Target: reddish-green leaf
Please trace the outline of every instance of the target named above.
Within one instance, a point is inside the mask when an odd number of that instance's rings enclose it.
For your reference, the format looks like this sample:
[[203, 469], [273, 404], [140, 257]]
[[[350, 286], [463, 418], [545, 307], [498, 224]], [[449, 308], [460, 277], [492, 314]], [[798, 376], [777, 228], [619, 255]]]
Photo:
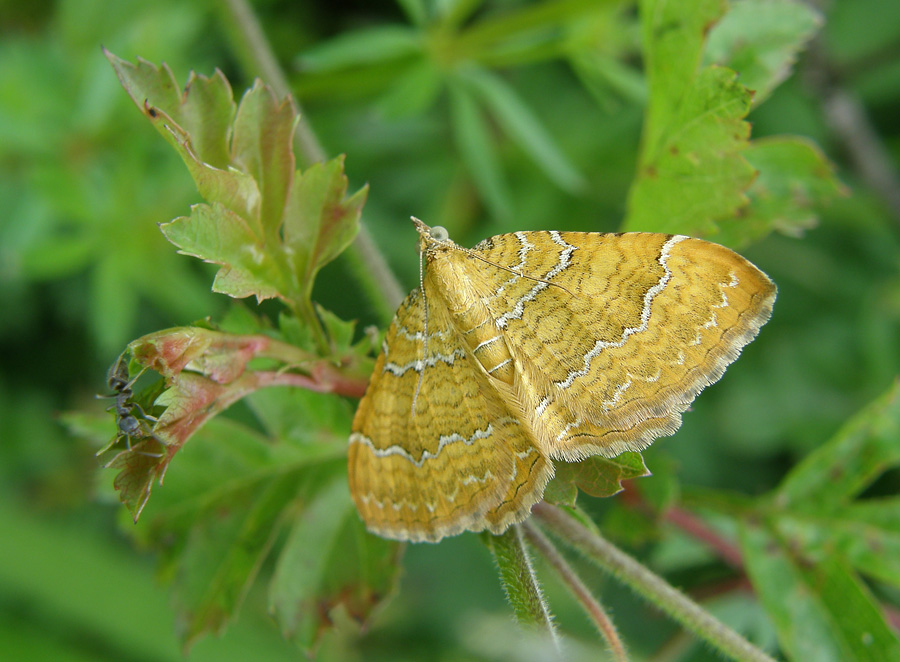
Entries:
[[183, 94], [179, 89], [172, 73], [166, 65], [157, 66], [142, 60], [132, 64], [106, 51], [106, 55], [133, 101], [165, 139], [174, 147], [186, 164], [202, 196], [210, 203], [218, 202], [235, 212], [253, 219], [259, 212], [260, 194], [256, 181], [248, 173], [232, 167], [231, 149], [229, 143], [232, 121], [235, 115], [235, 107], [230, 86], [220, 71], [210, 78], [192, 74]]
[[214, 289], [233, 297], [282, 298], [295, 309], [309, 310], [313, 280], [319, 269], [343, 251], [354, 239], [367, 191], [366, 187], [348, 197], [342, 156], [326, 164], [315, 164], [303, 173], [296, 171], [292, 136], [299, 117], [290, 99], [278, 100], [270, 88], [259, 81], [246, 93], [236, 111], [227, 82], [220, 73], [210, 79], [192, 76], [184, 94], [179, 94], [171, 70], [140, 61], [136, 66], [106, 53], [124, 86], [148, 119], [183, 158], [208, 205], [194, 206], [192, 214], [162, 225], [163, 232], [182, 252], [222, 266], [215, 278]]
[[277, 243], [277, 232], [281, 224], [287, 197], [295, 171], [295, 162], [292, 145], [293, 131], [299, 116], [288, 98], [278, 101], [271, 89], [257, 80], [252, 88], [243, 96], [235, 118], [231, 150], [233, 166], [250, 175], [256, 182], [262, 198], [259, 216], [260, 230], [272, 249]]
[[[168, 65], [157, 66], [142, 59], [135, 64], [126, 61], [105, 50], [105, 55], [112, 65], [123, 86], [137, 106], [143, 110], [146, 104], [164, 113], [190, 137], [192, 150], [203, 162], [220, 169], [226, 168], [231, 162], [228, 141], [230, 126], [235, 113], [235, 105], [231, 88], [225, 76], [218, 69], [211, 78], [191, 72], [184, 90], [180, 89]], [[156, 126], [165, 135], [161, 126]]]

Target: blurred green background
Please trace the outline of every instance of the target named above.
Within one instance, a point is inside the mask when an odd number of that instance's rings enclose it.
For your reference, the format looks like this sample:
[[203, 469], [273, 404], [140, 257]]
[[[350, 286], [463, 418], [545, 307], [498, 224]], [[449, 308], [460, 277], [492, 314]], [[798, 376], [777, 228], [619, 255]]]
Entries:
[[[93, 456], [97, 446], [69, 435], [57, 417], [67, 410], [103, 411], [106, 369], [128, 341], [148, 332], [222, 314], [229, 303], [208, 290], [214, 270], [176, 253], [156, 228], [200, 200], [182, 163], [133, 107], [101, 52], [101, 44], [124, 58], [167, 62], [182, 83], [191, 69], [207, 74], [220, 67], [238, 95], [253, 82], [223, 3], [208, 1], [71, 0], [0, 4], [0, 583], [0, 649], [7, 660], [180, 660], [166, 585], [154, 576], [154, 556], [135, 547], [122, 529], [126, 520]], [[830, 436], [843, 420], [889, 387], [900, 367], [900, 192], [896, 182], [900, 142], [900, 25], [900, 1], [842, 0], [824, 4], [825, 26], [788, 81], [751, 115], [754, 137], [791, 133], [810, 137], [832, 158], [851, 194], [821, 210], [819, 224], [800, 237], [773, 235], [742, 252], [778, 282], [780, 292], [773, 319], [720, 384], [699, 398], [676, 438], [659, 442], [645, 454], [652, 479], [760, 493], [774, 486], [791, 465]], [[365, 26], [406, 23], [401, 6], [391, 2], [309, 2], [258, 0], [252, 4], [314, 130], [330, 156], [345, 152], [352, 191], [368, 181], [372, 189], [362, 218], [406, 288], [415, 284], [418, 265], [410, 214], [447, 227], [458, 244], [473, 245], [486, 236], [519, 229], [615, 230], [622, 219], [640, 137], [642, 94], [633, 22], [628, 11], [591, 26], [600, 55], [620, 65], [605, 81], [587, 80], [553, 52], [495, 63], [587, 183], [583, 189], [554, 182], [499, 131], [495, 136], [505, 192], [490, 196], [473, 184], [449, 127], [451, 110], [439, 92], [390, 85], [397, 75], [389, 60], [363, 74], [317, 67], [314, 46]], [[345, 622], [323, 640], [322, 659], [539, 659], [541, 652], [515, 631], [486, 549], [470, 534], [435, 545], [410, 546], [399, 593], [364, 635]], [[684, 659], [706, 659], [700, 649], [687, 649], [671, 623], [589, 567], [584, 574], [610, 606], [636, 658], [694, 650]], [[251, 593], [238, 620], [221, 638], [205, 638], [190, 651], [190, 660], [299, 657], [265, 614], [265, 595]], [[705, 552], [678, 535], [645, 537], [623, 525], [617, 502], [590, 504], [658, 570], [686, 585], [691, 571], [712, 564]], [[316, 299], [344, 318], [382, 324], [340, 258], [318, 277]], [[548, 595], [562, 627], [585, 646], [572, 655], [596, 660], [595, 635], [565, 591], [545, 572]], [[765, 638], [771, 634], [749, 601], [730, 597], [710, 606]], [[532, 3], [496, 0], [482, 10], [498, 13]], [[891, 472], [874, 490], [896, 493], [900, 477]]]

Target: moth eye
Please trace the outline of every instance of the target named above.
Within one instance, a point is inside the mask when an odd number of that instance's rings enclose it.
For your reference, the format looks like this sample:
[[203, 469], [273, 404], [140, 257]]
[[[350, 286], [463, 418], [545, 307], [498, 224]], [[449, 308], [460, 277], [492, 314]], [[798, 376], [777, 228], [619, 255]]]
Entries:
[[445, 241], [449, 240], [449, 234], [445, 227], [439, 226], [435, 226], [430, 229], [430, 233], [432, 238], [437, 241]]

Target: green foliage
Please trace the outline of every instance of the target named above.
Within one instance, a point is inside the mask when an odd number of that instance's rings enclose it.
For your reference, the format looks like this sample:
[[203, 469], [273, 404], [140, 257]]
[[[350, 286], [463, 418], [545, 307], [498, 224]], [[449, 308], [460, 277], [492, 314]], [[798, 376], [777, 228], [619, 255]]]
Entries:
[[[498, 628], [479, 638], [501, 600], [473, 535], [408, 550], [408, 581], [396, 592], [401, 547], [364, 532], [345, 489], [345, 444], [356, 398], [364, 387], [378, 339], [345, 319], [375, 317], [366, 296], [378, 279], [339, 256], [353, 239], [369, 182], [366, 221], [383, 249], [412, 286], [416, 268], [409, 214], [447, 226], [460, 244], [518, 229], [610, 230], [624, 228], [700, 234], [747, 250], [780, 285], [774, 319], [721, 383], [700, 398], [676, 439], [656, 443], [644, 459], [636, 454], [560, 467], [546, 498], [571, 506], [585, 532], [599, 525], [689, 591], [728, 594], [735, 628], [758, 622], [758, 643], [775, 641], [787, 659], [890, 659], [898, 656], [896, 632], [884, 618], [897, 603], [897, 387], [877, 398], [900, 366], [900, 283], [896, 219], [865, 181], [865, 168], [843, 167], [840, 184], [827, 157], [842, 158], [849, 141], [828, 120], [826, 97], [833, 84], [858, 99], [874, 118], [871, 132], [896, 162], [897, 68], [883, 57], [900, 35], [884, 4], [837, 2], [825, 18], [799, 2], [747, 0], [625, 4], [587, 0], [398, 2], [409, 24], [391, 15], [333, 16], [317, 7], [259, 6], [265, 35], [292, 76], [290, 85], [329, 152], [348, 154], [298, 171], [310, 156], [295, 151], [296, 108], [246, 73], [260, 71], [236, 42], [224, 41], [219, 11], [201, 3], [65, 2], [19, 9], [0, 43], [0, 287], [3, 370], [0, 380], [1, 521], [17, 535], [3, 548], [0, 641], [16, 657], [179, 659], [168, 607], [141, 556], [122, 546], [96, 501], [116, 502], [128, 535], [157, 554], [159, 576], [171, 583], [179, 638], [193, 644], [192, 659], [290, 658], [265, 612], [294, 644], [330, 659], [444, 656], [486, 660], [523, 647], [521, 635]], [[136, 335], [175, 324], [130, 343], [134, 396], [141, 432], [128, 441], [117, 431], [109, 400], [93, 401], [110, 358]], [[488, 543], [521, 620], [540, 624], [527, 548], [513, 532]], [[603, 593], [636, 660], [657, 654], [671, 633], [664, 619], [647, 619], [619, 586]], [[595, 642], [593, 633], [538, 559], [537, 569], [565, 636]], [[189, 76], [185, 92], [168, 67], [109, 57], [129, 96], [165, 141], [138, 123], [97, 44], [119, 53], [214, 74]], [[94, 490], [94, 452], [103, 445], [110, 466]], [[814, 61], [801, 56], [824, 19], [826, 28]], [[215, 292], [267, 301], [258, 309], [208, 293], [213, 278]], [[63, 409], [82, 409], [63, 418], [80, 439], [66, 438], [54, 422]], [[709, 524], [709, 530], [683, 526], [685, 511]], [[177, 255], [165, 239], [218, 269]], [[757, 598], [729, 589], [749, 578]], [[711, 654], [688, 648], [681, 659], [711, 659]], [[198, 200], [175, 155], [185, 164], [204, 203]], [[228, 628], [223, 641], [203, 635]]]
[[740, 541], [748, 572], [777, 630], [780, 643], [792, 659], [843, 660], [884, 660], [900, 657], [900, 642], [885, 618], [876, 598], [857, 572], [896, 588], [900, 585], [900, 517], [900, 505], [896, 496], [859, 500], [860, 495], [885, 472], [900, 465], [900, 383], [851, 419], [834, 437], [804, 459], [785, 478], [768, 502], [756, 507], [759, 515], [741, 518]]
[[169, 69], [141, 62], [134, 66], [106, 52], [120, 80], [136, 104], [185, 161], [199, 191], [208, 204], [194, 206], [191, 216], [179, 218], [162, 226], [165, 236], [184, 253], [221, 265], [212, 289], [239, 298], [255, 296], [258, 301], [277, 296], [295, 310], [308, 310], [315, 274], [349, 245], [355, 235], [366, 188], [346, 199], [347, 183], [341, 157], [296, 173], [292, 142], [297, 116], [290, 99], [277, 100], [270, 89], [258, 81], [236, 109], [228, 81], [219, 73], [211, 78], [192, 76], [181, 94]]

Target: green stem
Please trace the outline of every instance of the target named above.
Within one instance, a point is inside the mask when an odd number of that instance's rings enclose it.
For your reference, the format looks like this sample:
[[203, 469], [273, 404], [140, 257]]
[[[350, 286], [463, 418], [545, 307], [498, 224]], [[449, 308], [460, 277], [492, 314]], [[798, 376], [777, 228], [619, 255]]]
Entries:
[[500, 535], [484, 534], [483, 539], [493, 556], [500, 574], [500, 579], [509, 602], [513, 609], [517, 620], [521, 625], [534, 627], [546, 632], [559, 651], [559, 642], [554, 624], [535, 573], [523, 539], [521, 528], [517, 524]]
[[[224, 0], [222, 15], [238, 56], [242, 62], [245, 70], [264, 79], [273, 89], [278, 97], [292, 96], [289, 84], [264, 34], [257, 18], [247, 0]], [[351, 261], [364, 267], [351, 270], [371, 299], [383, 322], [387, 323], [405, 295], [405, 291], [388, 265], [364, 224], [360, 223], [359, 231], [354, 243], [348, 250]], [[325, 161], [328, 156], [306, 119], [299, 104], [294, 98], [294, 104], [301, 117], [295, 133], [295, 148], [299, 161], [306, 165]]]
[[549, 539], [531, 521], [526, 521], [521, 525], [528, 540], [554, 569], [600, 632], [606, 643], [614, 660], [618, 662], [627, 662], [628, 657], [624, 644], [619, 636], [614, 624], [600, 603], [591, 593], [574, 570], [568, 563]]
[[739, 634], [720, 621], [684, 594], [673, 587], [660, 577], [606, 540], [596, 532], [589, 530], [560, 508], [541, 502], [533, 508], [533, 513], [556, 535], [653, 604], [725, 655], [732, 659], [744, 662], [774, 662], [773, 658], [751, 644]]
[[[289, 84], [252, 8], [246, 0], [225, 0], [223, 17], [238, 55], [247, 71], [259, 76], [270, 85], [278, 98], [292, 96]], [[327, 156], [317, 137], [302, 115], [302, 110], [294, 98], [295, 107], [302, 116], [295, 133], [295, 147], [305, 166], [325, 161]]]
[[319, 318], [315, 311], [312, 301], [309, 297], [302, 296], [295, 300], [296, 306], [293, 313], [303, 320], [312, 332], [313, 339], [319, 351], [322, 356], [332, 356], [334, 353], [334, 347]]

